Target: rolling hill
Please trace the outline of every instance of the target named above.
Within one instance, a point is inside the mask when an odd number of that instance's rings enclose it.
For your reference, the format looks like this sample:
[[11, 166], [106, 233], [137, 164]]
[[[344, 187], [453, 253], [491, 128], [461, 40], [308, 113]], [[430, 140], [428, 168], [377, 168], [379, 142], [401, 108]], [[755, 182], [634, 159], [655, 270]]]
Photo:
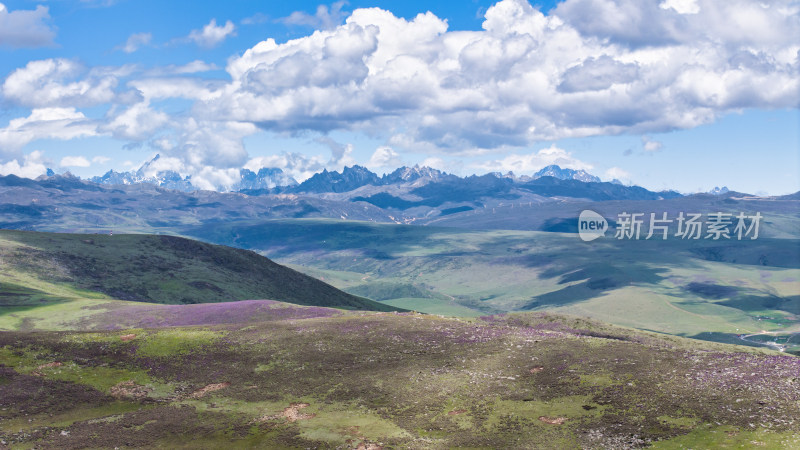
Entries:
[[98, 293], [110, 299], [169, 304], [204, 303], [257, 299], [269, 299], [304, 305], [383, 311], [397, 310], [389, 306], [345, 293], [323, 282], [276, 263], [251, 251], [203, 243], [183, 238], [161, 235], [81, 235], [0, 230], [0, 257], [4, 261], [0, 273], [0, 302], [5, 307], [28, 307], [65, 296], [64, 290], [73, 290], [73, 296], [98, 298]]
[[[574, 234], [507, 230], [477, 230], [305, 219], [236, 223], [186, 229], [182, 232], [208, 241], [254, 249], [346, 291], [421, 312], [439, 312], [442, 301], [485, 314], [526, 310], [552, 311], [595, 318], [610, 323], [708, 340], [747, 344], [736, 335], [769, 332], [761, 337], [787, 344], [787, 351], [800, 352], [800, 251], [800, 239], [761, 237], [756, 240], [619, 240], [608, 237], [587, 244]], [[455, 310], [452, 315], [470, 315]]]
[[[708, 343], [609, 326], [586, 320], [545, 314], [525, 313], [468, 320], [404, 313], [337, 312], [323, 309], [276, 304], [274, 310], [292, 309], [303, 315], [262, 316], [263, 322], [237, 321], [221, 325], [177, 326], [109, 331], [0, 333], [0, 445], [15, 448], [346, 448], [354, 449], [525, 448], [552, 449], [605, 448], [796, 448], [800, 444], [798, 358], [771, 351]], [[175, 305], [180, 309], [216, 306], [238, 309], [235, 304]]]

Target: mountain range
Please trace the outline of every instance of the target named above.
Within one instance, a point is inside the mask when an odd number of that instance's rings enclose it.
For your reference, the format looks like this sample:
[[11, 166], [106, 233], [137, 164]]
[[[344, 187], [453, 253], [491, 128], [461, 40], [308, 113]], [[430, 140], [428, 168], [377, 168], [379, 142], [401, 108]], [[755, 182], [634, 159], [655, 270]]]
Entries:
[[[153, 159], [143, 164], [139, 169], [126, 172], [119, 172], [111, 170], [100, 176], [93, 177], [88, 180], [94, 183], [108, 185], [126, 185], [146, 183], [169, 189], [188, 192], [200, 189], [192, 183], [191, 176], [184, 176], [173, 170], [158, 170], [157, 165], [161, 158], [160, 155], [156, 155]], [[262, 168], [255, 172], [248, 169], [241, 168], [239, 181], [231, 186], [220, 186], [218, 190], [229, 191], [253, 190], [295, 186], [299, 183], [279, 168]], [[51, 169], [47, 175], [54, 175]]]
[[[383, 186], [407, 183], [415, 183], [417, 187], [432, 181], [440, 181], [446, 179], [452, 181], [461, 178], [426, 166], [401, 167], [390, 173], [381, 176], [362, 166], [354, 165], [350, 167], [344, 167], [341, 172], [324, 170], [299, 183], [292, 177], [279, 168], [262, 168], [255, 172], [248, 169], [240, 169], [240, 178], [236, 183], [226, 186], [218, 186], [217, 190], [223, 192], [242, 192], [250, 194], [289, 193], [339, 193], [348, 192], [368, 185]], [[173, 170], [158, 170], [161, 155], [156, 155], [153, 159], [145, 163], [138, 169], [125, 172], [109, 171], [103, 175], [90, 178], [90, 182], [106, 185], [128, 185], [146, 183], [169, 189], [188, 192], [200, 189], [192, 181], [191, 176], [184, 176]], [[601, 183], [600, 178], [585, 171], [563, 168], [557, 165], [549, 165], [530, 176], [526, 175], [518, 176], [511, 172], [504, 174], [496, 172], [488, 174], [500, 179], [507, 179], [517, 183], [525, 183], [545, 177], [550, 177], [562, 180]], [[48, 170], [48, 176], [56, 175], [52, 170]]]

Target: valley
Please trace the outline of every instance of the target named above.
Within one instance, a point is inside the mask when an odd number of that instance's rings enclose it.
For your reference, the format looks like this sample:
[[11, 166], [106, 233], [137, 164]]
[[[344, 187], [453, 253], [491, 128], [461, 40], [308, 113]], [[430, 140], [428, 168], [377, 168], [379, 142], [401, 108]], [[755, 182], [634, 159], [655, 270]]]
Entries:
[[[13, 448], [156, 447], [183, 448], [450, 448], [692, 448], [705, 445], [797, 447], [800, 364], [800, 232], [796, 199], [701, 195], [656, 199], [600, 200], [519, 193], [514, 202], [478, 182], [474, 197], [430, 206], [440, 191], [431, 190], [426, 204], [402, 209], [371, 204], [352, 192], [291, 194], [180, 192], [142, 184], [107, 187], [64, 177], [22, 182], [0, 178], [4, 226], [0, 243], [0, 442]], [[613, 225], [620, 211], [693, 211], [760, 212], [765, 218], [757, 240], [614, 239], [612, 234], [588, 243], [578, 238], [576, 217], [584, 209], [596, 210]]]

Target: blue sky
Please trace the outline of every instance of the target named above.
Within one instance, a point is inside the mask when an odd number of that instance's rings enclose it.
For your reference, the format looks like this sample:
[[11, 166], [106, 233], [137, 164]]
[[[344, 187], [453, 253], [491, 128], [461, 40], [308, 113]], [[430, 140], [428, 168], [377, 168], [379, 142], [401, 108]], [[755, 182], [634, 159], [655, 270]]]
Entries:
[[279, 167], [301, 180], [316, 171], [360, 163], [380, 173], [402, 165], [425, 164], [462, 175], [495, 171], [529, 174], [552, 163], [648, 187], [694, 192], [721, 186], [752, 193], [783, 194], [800, 190], [800, 72], [800, 6], [793, 0], [764, 3], [746, 0], [576, 0], [530, 3], [523, 0], [439, 2], [356, 1], [344, 2], [168, 2], [112, 0], [26, 2], [4, 2], [0, 14], [0, 171], [35, 178], [48, 167], [88, 177], [110, 170], [131, 170], [160, 152], [160, 169], [175, 169], [209, 188], [225, 189], [240, 168]]

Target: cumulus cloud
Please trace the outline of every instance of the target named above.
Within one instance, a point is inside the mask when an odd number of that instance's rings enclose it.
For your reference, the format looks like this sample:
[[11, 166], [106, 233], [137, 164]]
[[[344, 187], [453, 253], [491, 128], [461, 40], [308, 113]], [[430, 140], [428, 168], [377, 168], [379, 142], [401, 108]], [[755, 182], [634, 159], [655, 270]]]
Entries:
[[356, 162], [352, 157], [353, 148], [352, 144], [342, 144], [327, 136], [322, 136], [315, 141], [322, 144], [330, 149], [331, 153], [331, 157], [326, 166], [332, 170], [338, 170], [346, 166], [354, 165]]
[[152, 39], [152, 33], [142, 32], [144, 33], [134, 33], [127, 39], [126, 43], [118, 48], [119, 49], [126, 53], [132, 53], [136, 51], [140, 48], [144, 46], [149, 45]]
[[[182, 120], [171, 119], [170, 128], [148, 143], [161, 154], [164, 161], [174, 165], [172, 169], [184, 175], [191, 175], [194, 185], [197, 177], [203, 177], [204, 183], [226, 179], [221, 173], [233, 173], [230, 169], [237, 170], [249, 161], [249, 157], [244, 147], [243, 138], [256, 132], [257, 128], [252, 124], [232, 121], [222, 122], [205, 122], [190, 117]], [[214, 168], [219, 170], [214, 172], [208, 168]], [[204, 184], [203, 188], [210, 186]]]
[[[265, 129], [283, 131], [351, 129], [389, 134], [392, 146], [455, 152], [525, 146], [538, 141], [609, 134], [652, 132], [694, 127], [714, 120], [723, 113], [744, 108], [792, 107], [798, 105], [798, 44], [787, 38], [800, 30], [789, 9], [736, 0], [738, 6], [759, 9], [756, 22], [774, 25], [784, 38], [771, 31], [764, 37], [736, 37], [723, 26], [703, 27], [705, 21], [719, 22], [719, 14], [736, 21], [740, 14], [725, 1], [706, 1], [697, 14], [680, 14], [673, 5], [666, 9], [653, 2], [594, 0], [567, 0], [547, 16], [523, 0], [505, 0], [488, 9], [482, 32], [447, 31], [447, 23], [428, 12], [407, 21], [379, 8], [355, 10], [342, 25], [281, 44], [269, 39], [230, 60], [227, 70], [234, 82], [216, 99], [201, 105], [206, 114], [252, 122]], [[758, 27], [744, 23], [745, 28], [754, 32]]]
[[108, 122], [99, 128], [103, 131], [109, 133], [116, 138], [133, 141], [142, 141], [147, 139], [151, 136], [169, 121], [169, 117], [166, 113], [154, 110], [150, 107], [149, 102], [145, 101], [133, 105], [126, 109], [118, 113], [112, 108]]
[[50, 19], [48, 7], [38, 5], [35, 10], [23, 10], [9, 11], [4, 4], [0, 3], [0, 47], [23, 48], [39, 47], [53, 45], [53, 40], [55, 36], [55, 29], [47, 23]]
[[575, 66], [571, 67], [564, 72], [562, 81], [558, 87], [559, 91], [564, 92], [596, 91], [607, 89], [616, 84], [627, 84], [632, 82], [638, 77], [638, 66], [634, 64], [625, 64], [605, 54], [597, 58], [590, 57]]
[[563, 168], [569, 168], [577, 170], [588, 170], [592, 169], [592, 165], [579, 160], [572, 156], [570, 152], [560, 148], [559, 149], [554, 143], [551, 147], [527, 154], [511, 154], [501, 159], [493, 160], [474, 164], [473, 167], [490, 172], [513, 172], [517, 174], [526, 174], [533, 173], [549, 165], [557, 165]]
[[96, 156], [92, 158], [92, 163], [101, 164], [105, 164], [111, 161], [111, 158], [104, 156]]
[[366, 165], [369, 168], [374, 171], [387, 170], [393, 170], [403, 165], [404, 164], [400, 155], [390, 147], [382, 146], [377, 148]]
[[212, 48], [218, 45], [228, 37], [235, 35], [235, 26], [229, 19], [223, 26], [218, 26], [215, 19], [211, 19], [211, 21], [200, 30], [194, 30], [189, 34], [188, 39], [194, 42], [201, 47], [206, 48]]
[[309, 14], [301, 11], [295, 11], [290, 16], [280, 19], [281, 22], [291, 25], [302, 25], [324, 30], [331, 29], [341, 24], [346, 14], [341, 8], [348, 3], [345, 1], [339, 1], [334, 3], [329, 7], [326, 5], [319, 5], [314, 15]]
[[30, 61], [25, 67], [17, 69], [8, 76], [2, 86], [3, 97], [20, 105], [32, 107], [72, 107], [93, 106], [114, 101], [118, 77], [116, 71], [99, 68], [88, 70], [81, 64], [71, 60], [61, 58]]
[[59, 166], [64, 167], [90, 167], [91, 163], [88, 159], [82, 156], [66, 156], [61, 159]]
[[[69, 130], [106, 133], [120, 138], [148, 142], [198, 173], [208, 166], [226, 170], [251, 162], [241, 138], [259, 131], [326, 136], [335, 129], [383, 137], [394, 152], [414, 151], [442, 155], [503, 155], [484, 166], [488, 170], [530, 171], [549, 162], [569, 167], [585, 168], [568, 154], [553, 153], [507, 154], [515, 148], [529, 148], [539, 142], [599, 135], [631, 134], [644, 135], [704, 125], [727, 113], [748, 108], [796, 108], [800, 102], [800, 21], [800, 7], [792, 0], [761, 2], [757, 0], [566, 0], [545, 14], [524, 0], [504, 0], [487, 9], [481, 31], [450, 31], [446, 21], [429, 12], [406, 20], [380, 8], [355, 9], [342, 23], [342, 3], [318, 9], [314, 16], [297, 14], [283, 20], [318, 28], [306, 36], [280, 43], [270, 38], [228, 59], [227, 81], [192, 75], [211, 67], [201, 61], [123, 79], [123, 75], [61, 59], [36, 60], [10, 74], [2, 86], [3, 97], [10, 102], [35, 109], [54, 108], [66, 109], [111, 104], [103, 124], [95, 130], [88, 119], [75, 117]], [[331, 157], [299, 159], [286, 153], [275, 160], [299, 179], [311, 167], [339, 166], [353, 162], [350, 147], [321, 138], [320, 143], [331, 149]], [[187, 37], [203, 47], [214, 47], [236, 31], [231, 21], [219, 26], [215, 20]], [[34, 127], [22, 118], [0, 132], [0, 144], [19, 149], [19, 143], [55, 132], [21, 133]], [[171, 117], [153, 105], [174, 98], [186, 99], [192, 106]], [[658, 141], [642, 141], [645, 151], [657, 151]], [[391, 155], [383, 149], [374, 162]], [[124, 81], [125, 95], [115, 92]]]
[[14, 175], [26, 178], [35, 178], [46, 173], [47, 168], [46, 165], [48, 162], [45, 158], [43, 152], [39, 151], [34, 151], [22, 157], [22, 163], [16, 158], [1, 164], [0, 165], [0, 175]]
[[293, 177], [297, 181], [302, 182], [327, 167], [325, 159], [319, 156], [308, 156], [300, 153], [292, 152], [285, 152], [275, 155], [261, 156], [250, 159], [243, 167], [255, 172], [264, 167], [278, 168]]
[[701, 10], [696, 0], [664, 0], [658, 5], [663, 9], [672, 9], [681, 14], [696, 14]]

